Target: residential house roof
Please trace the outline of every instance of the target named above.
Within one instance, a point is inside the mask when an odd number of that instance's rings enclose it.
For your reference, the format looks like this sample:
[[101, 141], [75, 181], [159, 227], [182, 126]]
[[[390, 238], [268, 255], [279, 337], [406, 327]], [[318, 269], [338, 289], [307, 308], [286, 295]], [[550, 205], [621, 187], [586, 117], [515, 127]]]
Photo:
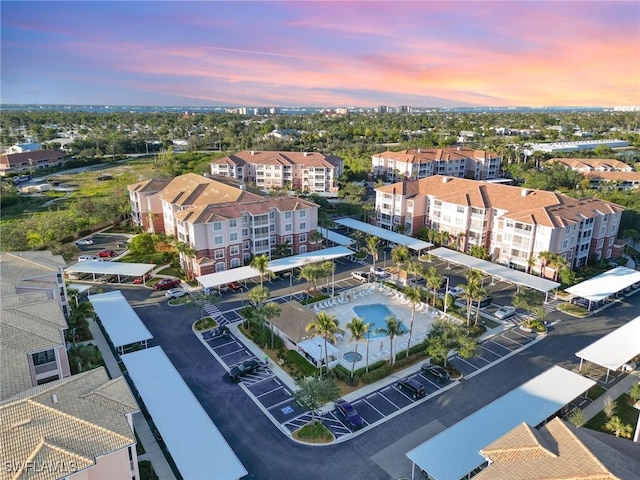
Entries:
[[[110, 380], [103, 366], [96, 369], [32, 388], [0, 403], [0, 422], [2, 426], [0, 436], [4, 459], [15, 465], [43, 464], [74, 465], [78, 470], [90, 467], [95, 464], [97, 458], [135, 444], [136, 440], [126, 416], [140, 410], [123, 377]], [[35, 472], [24, 470], [22, 476], [42, 480], [56, 479], [60, 477], [60, 471], [41, 469], [36, 476], [29, 476]]]
[[494, 158], [498, 156], [491, 152], [483, 150], [475, 150], [470, 148], [454, 147], [449, 148], [415, 149], [402, 150], [398, 152], [388, 151], [373, 155], [374, 157], [416, 164], [428, 163], [438, 161], [450, 161], [461, 160], [469, 158], [479, 159]]
[[[635, 455], [629, 455], [591, 435], [586, 428], [577, 429], [557, 417], [536, 431], [524, 422], [481, 450], [482, 455], [491, 460], [491, 464], [474, 477], [478, 479], [505, 480], [519, 479], [536, 480], [572, 480], [577, 478], [599, 480], [640, 478], [640, 445], [636, 444]], [[613, 437], [616, 444], [631, 443], [627, 440]]]
[[632, 172], [620, 171], [600, 171], [596, 172], [588, 172], [584, 175], [590, 179], [594, 179], [608, 181], [627, 181], [636, 182], [640, 181], [640, 172], [630, 171]]
[[316, 320], [316, 314], [296, 301], [292, 301], [280, 305], [281, 309], [280, 315], [273, 320], [274, 326], [276, 327], [297, 344], [303, 340], [315, 336], [315, 334], [311, 334], [305, 330], [306, 326]]
[[615, 159], [575, 158], [553, 158], [547, 161], [548, 164], [558, 163], [574, 170], [589, 171], [633, 171], [633, 169], [630, 165]]
[[174, 178], [165, 186], [159, 194], [162, 200], [180, 207], [206, 205], [237, 201], [243, 194], [254, 195], [246, 192], [238, 188], [192, 173], [188, 173]]
[[129, 191], [154, 193], [159, 191], [166, 187], [172, 180], [168, 178], [161, 178], [159, 179], [153, 179], [147, 180], [133, 184], [128, 186]]
[[212, 162], [214, 164], [222, 164], [242, 166], [246, 164], [275, 165], [289, 166], [296, 165], [301, 165], [309, 167], [315, 167], [334, 168], [339, 166], [344, 161], [340, 158], [332, 155], [327, 155], [317, 152], [300, 152], [278, 151], [241, 151]]
[[67, 155], [65, 152], [52, 150], [38, 150], [36, 151], [32, 151], [10, 154], [4, 154], [0, 155], [0, 165], [8, 165], [8, 166], [21, 164], [30, 161], [36, 162], [44, 160], [59, 160], [63, 158]]

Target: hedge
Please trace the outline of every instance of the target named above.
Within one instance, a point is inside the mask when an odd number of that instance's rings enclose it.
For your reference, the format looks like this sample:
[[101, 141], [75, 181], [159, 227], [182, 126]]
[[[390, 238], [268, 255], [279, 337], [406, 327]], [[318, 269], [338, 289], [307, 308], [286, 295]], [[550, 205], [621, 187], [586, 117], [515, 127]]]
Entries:
[[370, 370], [369, 372], [359, 376], [363, 383], [368, 384], [373, 383], [384, 378], [388, 376], [392, 373], [392, 369], [385, 361], [385, 365], [381, 367], [374, 370]]
[[288, 350], [286, 353], [285, 362], [289, 367], [298, 369], [303, 376], [315, 376], [319, 374], [319, 369], [311, 364], [308, 360], [296, 351], [294, 350]]
[[339, 364], [334, 367], [332, 371], [335, 375], [337, 379], [343, 381], [347, 381], [351, 376], [351, 371], [346, 368], [340, 364]]
[[[369, 365], [368, 370], [370, 372], [377, 369], [384, 367], [389, 362], [386, 360], [381, 360]], [[366, 367], [363, 367], [356, 370], [355, 369], [354, 375], [357, 376], [362, 377], [362, 375], [367, 371]]]

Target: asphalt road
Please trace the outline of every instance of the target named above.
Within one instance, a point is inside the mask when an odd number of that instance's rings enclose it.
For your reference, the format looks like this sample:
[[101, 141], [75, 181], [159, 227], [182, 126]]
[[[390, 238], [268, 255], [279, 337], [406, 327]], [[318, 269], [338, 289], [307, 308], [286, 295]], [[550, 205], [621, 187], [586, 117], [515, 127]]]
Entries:
[[[404, 455], [407, 451], [504, 394], [554, 365], [570, 368], [578, 364], [575, 352], [640, 314], [640, 294], [587, 319], [563, 319], [544, 340], [432, 399], [413, 408], [377, 427], [339, 445], [316, 447], [297, 444], [284, 435], [259, 409], [240, 387], [226, 379], [225, 371], [191, 331], [191, 325], [200, 312], [189, 306], [167, 307], [162, 292], [153, 293], [145, 289], [123, 288], [123, 292], [154, 337], [152, 344], [161, 346], [249, 472], [248, 478], [255, 479], [388, 479], [410, 474], [411, 465]], [[220, 308], [224, 310], [238, 303], [240, 294], [224, 298]]]

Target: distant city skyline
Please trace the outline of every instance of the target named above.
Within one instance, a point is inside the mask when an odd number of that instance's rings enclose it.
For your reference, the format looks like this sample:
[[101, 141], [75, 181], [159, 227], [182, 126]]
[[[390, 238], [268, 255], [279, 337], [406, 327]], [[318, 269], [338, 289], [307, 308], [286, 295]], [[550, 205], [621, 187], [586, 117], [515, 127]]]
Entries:
[[59, 104], [241, 106], [373, 107], [377, 105], [431, 107], [599, 106], [640, 105], [640, 2], [583, 1], [535, 2], [505, 1], [340, 2], [214, 1], [67, 2], [1, 1], [1, 104]]

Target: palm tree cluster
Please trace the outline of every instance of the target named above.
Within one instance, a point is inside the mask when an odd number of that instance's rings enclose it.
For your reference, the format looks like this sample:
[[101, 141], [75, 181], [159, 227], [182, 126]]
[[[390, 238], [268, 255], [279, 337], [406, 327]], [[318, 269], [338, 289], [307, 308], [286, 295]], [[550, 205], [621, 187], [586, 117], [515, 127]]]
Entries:
[[471, 326], [471, 314], [474, 303], [476, 307], [474, 322], [474, 325], [477, 325], [480, 313], [479, 303], [488, 294], [487, 290], [483, 287], [483, 275], [481, 271], [476, 269], [469, 269], [466, 274], [467, 283], [464, 288], [464, 292], [462, 293], [461, 298], [465, 299], [467, 304], [466, 307], [467, 327]]
[[[337, 319], [334, 315], [323, 312], [319, 312], [316, 317], [316, 320], [309, 323], [304, 330], [313, 332], [323, 338], [324, 342], [324, 363], [327, 373], [329, 368], [328, 347], [328, 342], [330, 341], [336, 343], [338, 334], [344, 332], [340, 328]], [[322, 368], [320, 368], [320, 375], [322, 375]]]
[[[91, 340], [92, 336], [89, 326], [88, 318], [92, 318], [93, 314], [93, 307], [89, 301], [77, 302], [70, 302], [70, 313], [67, 321], [69, 328], [66, 332], [66, 340], [74, 345], [79, 341]], [[71, 292], [69, 292], [70, 296], [75, 295]]]
[[335, 264], [331, 261], [328, 261], [320, 263], [311, 263], [304, 265], [301, 269], [298, 277], [307, 281], [307, 291], [310, 291], [309, 283], [313, 284], [313, 290], [317, 290], [317, 282], [320, 278], [329, 276], [335, 270]]

